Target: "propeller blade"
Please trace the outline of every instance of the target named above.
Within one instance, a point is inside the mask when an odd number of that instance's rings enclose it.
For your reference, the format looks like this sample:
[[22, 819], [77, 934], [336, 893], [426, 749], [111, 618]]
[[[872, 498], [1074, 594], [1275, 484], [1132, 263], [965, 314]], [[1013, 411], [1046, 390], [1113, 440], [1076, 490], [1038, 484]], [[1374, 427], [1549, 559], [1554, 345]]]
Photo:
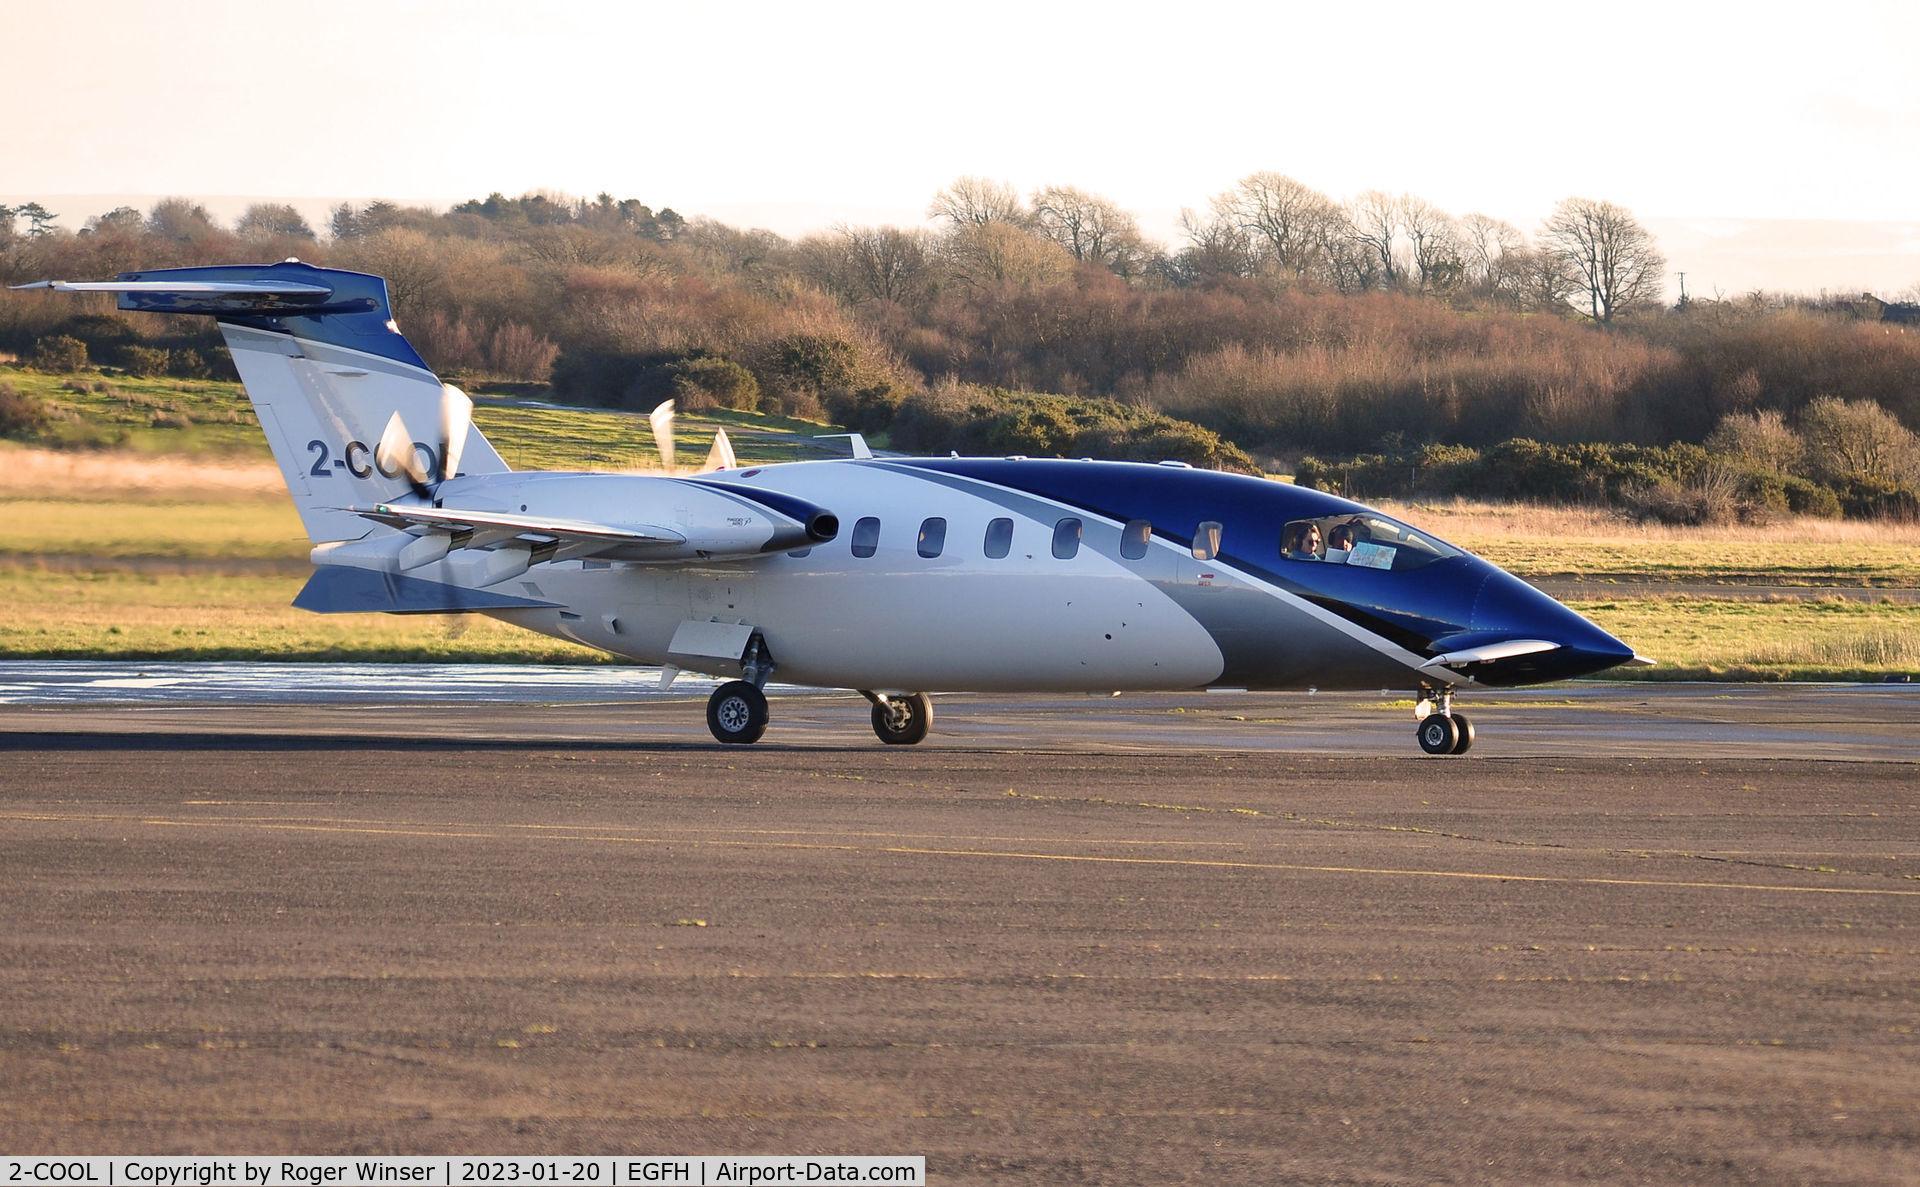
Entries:
[[648, 417], [659, 451], [663, 468], [670, 474], [674, 467], [675, 452], [674, 445], [674, 426], [675, 402], [670, 399], [658, 405]]
[[413, 445], [412, 437], [396, 409], [392, 415], [375, 449], [375, 462], [383, 474], [404, 474], [418, 491], [425, 491], [430, 476]]
[[702, 467], [702, 472], [735, 469], [737, 464], [730, 442], [723, 428], [718, 428], [712, 446]]
[[440, 481], [458, 475], [458, 463], [472, 424], [473, 402], [463, 391], [451, 385], [443, 384], [441, 411], [442, 443]]

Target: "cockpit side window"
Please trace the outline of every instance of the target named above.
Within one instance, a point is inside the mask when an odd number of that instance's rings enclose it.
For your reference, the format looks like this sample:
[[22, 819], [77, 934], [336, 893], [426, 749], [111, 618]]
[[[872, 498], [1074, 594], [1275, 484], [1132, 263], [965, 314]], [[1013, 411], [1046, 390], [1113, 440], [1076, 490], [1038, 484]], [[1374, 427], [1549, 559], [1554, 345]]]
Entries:
[[1294, 560], [1312, 560], [1364, 568], [1400, 572], [1420, 568], [1435, 561], [1460, 554], [1458, 550], [1407, 525], [1375, 514], [1353, 513], [1290, 521], [1282, 529], [1280, 550], [1283, 557]]
[[1281, 536], [1281, 554], [1288, 559], [1313, 561], [1321, 559], [1322, 536], [1319, 524], [1310, 520], [1288, 522]]

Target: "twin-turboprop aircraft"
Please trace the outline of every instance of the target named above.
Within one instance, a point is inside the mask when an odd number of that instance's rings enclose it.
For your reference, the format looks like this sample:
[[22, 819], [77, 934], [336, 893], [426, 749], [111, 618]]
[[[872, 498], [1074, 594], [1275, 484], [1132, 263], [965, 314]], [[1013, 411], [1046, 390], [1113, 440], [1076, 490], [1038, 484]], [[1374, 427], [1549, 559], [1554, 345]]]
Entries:
[[909, 745], [928, 736], [935, 691], [1098, 692], [1227, 688], [1415, 690], [1417, 739], [1428, 754], [1465, 753], [1475, 731], [1451, 703], [1456, 689], [1564, 680], [1639, 661], [1630, 647], [1499, 568], [1363, 505], [1287, 484], [1182, 465], [1012, 458], [874, 458], [855, 437], [854, 458], [723, 469], [690, 477], [510, 470], [472, 422], [470, 400], [440, 381], [393, 324], [382, 278], [288, 261], [268, 266], [223, 266], [126, 273], [114, 281], [27, 286], [117, 294], [120, 309], [215, 317], [313, 544], [314, 573], [294, 604], [316, 612], [475, 612], [663, 668], [666, 684], [682, 669], [725, 679], [708, 702], [708, 727], [721, 743], [754, 743], [768, 727], [767, 679], [861, 691], [882, 742]]

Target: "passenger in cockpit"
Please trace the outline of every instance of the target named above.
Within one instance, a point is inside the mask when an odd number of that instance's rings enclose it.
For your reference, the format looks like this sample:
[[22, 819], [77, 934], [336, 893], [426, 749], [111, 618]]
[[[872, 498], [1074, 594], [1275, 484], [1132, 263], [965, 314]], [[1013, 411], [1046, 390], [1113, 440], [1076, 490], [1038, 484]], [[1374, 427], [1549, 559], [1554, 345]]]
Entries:
[[1341, 523], [1332, 528], [1327, 538], [1327, 546], [1329, 551], [1338, 550], [1346, 551], [1351, 550], [1356, 541], [1356, 532], [1352, 523]]
[[1295, 525], [1290, 534], [1291, 538], [1285, 551], [1288, 558], [1302, 560], [1318, 560], [1321, 543], [1320, 531], [1317, 525], [1310, 522]]

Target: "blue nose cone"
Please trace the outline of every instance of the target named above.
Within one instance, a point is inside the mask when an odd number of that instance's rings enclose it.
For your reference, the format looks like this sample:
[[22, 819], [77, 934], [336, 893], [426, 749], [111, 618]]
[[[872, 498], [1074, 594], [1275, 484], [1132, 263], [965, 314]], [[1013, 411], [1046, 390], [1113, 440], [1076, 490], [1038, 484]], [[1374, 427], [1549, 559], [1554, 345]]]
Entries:
[[1603, 671], [1631, 661], [1636, 656], [1632, 648], [1552, 598], [1504, 571], [1488, 564], [1488, 574], [1475, 599], [1471, 615], [1472, 632], [1481, 638], [1536, 639], [1558, 644], [1554, 649], [1475, 666], [1473, 674], [1477, 683], [1504, 686], [1570, 679]]

